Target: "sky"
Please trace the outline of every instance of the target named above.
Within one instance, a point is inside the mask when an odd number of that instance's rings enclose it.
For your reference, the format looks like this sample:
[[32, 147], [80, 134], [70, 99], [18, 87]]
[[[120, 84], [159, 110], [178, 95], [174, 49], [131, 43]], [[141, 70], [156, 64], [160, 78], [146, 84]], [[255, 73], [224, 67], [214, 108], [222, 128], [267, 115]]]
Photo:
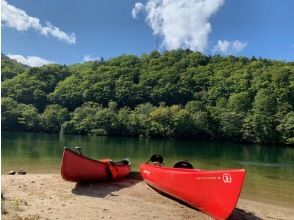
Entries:
[[171, 50], [180, 48], [198, 51], [207, 55], [219, 54], [225, 56], [230, 55], [251, 57], [253, 56], [285, 61], [294, 61], [294, 0], [288, 0], [142, 0], [79, 0], [1, 0], [1, 52], [22, 63], [32, 66], [40, 66], [50, 63], [67, 64], [80, 63], [93, 60], [98, 60], [102, 57], [107, 59], [125, 54], [131, 54], [139, 56], [144, 53], [148, 53], [156, 49], [160, 51]]

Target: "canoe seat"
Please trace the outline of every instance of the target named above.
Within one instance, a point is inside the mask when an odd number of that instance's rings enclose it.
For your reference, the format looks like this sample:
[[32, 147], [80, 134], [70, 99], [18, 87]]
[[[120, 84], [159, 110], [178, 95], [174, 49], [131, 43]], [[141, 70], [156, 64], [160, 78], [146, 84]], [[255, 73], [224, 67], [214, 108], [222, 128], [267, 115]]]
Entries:
[[117, 165], [129, 165], [130, 163], [131, 162], [127, 159], [126, 159], [119, 161], [115, 161], [114, 164]]
[[174, 168], [180, 168], [193, 169], [193, 167], [189, 162], [185, 161], [181, 161], [177, 162], [174, 166]]
[[157, 154], [153, 154], [150, 158], [148, 162], [151, 161], [152, 163], [156, 163], [163, 164], [163, 157], [161, 155]]
[[75, 147], [75, 148], [77, 152], [81, 155], [82, 155], [82, 151], [81, 153], [82, 148], [78, 146]]

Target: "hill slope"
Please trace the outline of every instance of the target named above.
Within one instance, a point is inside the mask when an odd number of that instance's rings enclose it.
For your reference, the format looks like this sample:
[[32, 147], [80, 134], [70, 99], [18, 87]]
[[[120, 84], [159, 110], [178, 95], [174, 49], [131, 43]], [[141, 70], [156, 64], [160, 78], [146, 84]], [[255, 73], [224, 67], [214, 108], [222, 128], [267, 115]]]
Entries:
[[27, 66], [23, 64], [19, 63], [15, 60], [11, 59], [7, 56], [2, 53], [1, 54], [1, 81], [3, 81], [7, 79], [10, 79], [17, 75], [19, 73], [21, 73], [30, 68]]
[[[206, 56], [202, 54], [188, 50], [174, 50], [162, 53], [155, 51], [140, 56], [124, 55], [105, 61], [88, 62], [83, 64], [75, 64], [70, 66], [50, 65], [37, 68], [30, 68], [24, 67], [11, 78], [6, 78], [2, 85], [2, 115], [3, 129], [10, 130], [32, 130], [50, 132], [59, 132], [79, 134], [167, 137], [244, 141], [258, 143], [294, 143], [294, 63], [255, 58], [237, 57]], [[3, 62], [2, 67], [15, 69], [20, 68], [14, 62]]]

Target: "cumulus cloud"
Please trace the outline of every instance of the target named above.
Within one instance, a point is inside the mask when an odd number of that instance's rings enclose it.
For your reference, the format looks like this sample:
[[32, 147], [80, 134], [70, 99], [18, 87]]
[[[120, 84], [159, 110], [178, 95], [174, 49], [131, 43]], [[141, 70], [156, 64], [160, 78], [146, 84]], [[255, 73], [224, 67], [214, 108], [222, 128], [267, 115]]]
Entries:
[[224, 2], [224, 0], [148, 0], [146, 4], [136, 3], [132, 11], [133, 18], [136, 18], [139, 12], [143, 11], [146, 15], [145, 21], [152, 29], [154, 34], [162, 39], [162, 46], [168, 50], [180, 48], [188, 48], [194, 51], [198, 51], [203, 52], [207, 46], [207, 42], [209, 34], [212, 30], [209, 20], [213, 14], [215, 14]]
[[9, 4], [4, 0], [1, 1], [2, 5], [1, 17], [2, 25], [12, 28], [14, 28], [19, 31], [28, 31], [29, 29], [33, 29], [37, 31], [41, 34], [47, 36], [51, 36], [56, 38], [62, 41], [64, 41], [70, 44], [75, 44], [76, 42], [76, 38], [74, 33], [69, 34], [64, 32], [57, 27], [51, 25], [48, 21], [45, 26], [41, 24], [39, 19], [38, 18], [29, 16], [24, 10], [17, 8], [12, 5]]
[[139, 12], [144, 10], [145, 6], [141, 3], [137, 2], [132, 10], [132, 16], [133, 18], [137, 18], [137, 16]]
[[15, 60], [20, 63], [34, 67], [37, 67], [49, 64], [55, 63], [56, 62], [48, 60], [35, 56], [29, 56], [25, 57], [21, 55], [10, 54], [6, 55], [10, 58]]
[[238, 40], [232, 41], [222, 40], [218, 40], [217, 44], [214, 47], [212, 51], [214, 53], [229, 54], [235, 54], [239, 52], [244, 49], [247, 45], [247, 43], [246, 42], [242, 42]]
[[98, 61], [96, 60], [100, 61], [102, 59], [99, 57], [94, 57], [90, 55], [84, 55], [83, 59], [85, 63], [86, 62], [93, 61]]

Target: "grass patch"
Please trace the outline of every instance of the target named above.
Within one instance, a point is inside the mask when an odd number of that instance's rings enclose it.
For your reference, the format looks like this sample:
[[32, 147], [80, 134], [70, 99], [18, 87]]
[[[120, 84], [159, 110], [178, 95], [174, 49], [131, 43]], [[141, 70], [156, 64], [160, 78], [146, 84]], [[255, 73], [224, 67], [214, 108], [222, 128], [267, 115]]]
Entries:
[[21, 200], [19, 198], [15, 198], [13, 205], [13, 207], [15, 211], [19, 211], [20, 210], [20, 206]]

